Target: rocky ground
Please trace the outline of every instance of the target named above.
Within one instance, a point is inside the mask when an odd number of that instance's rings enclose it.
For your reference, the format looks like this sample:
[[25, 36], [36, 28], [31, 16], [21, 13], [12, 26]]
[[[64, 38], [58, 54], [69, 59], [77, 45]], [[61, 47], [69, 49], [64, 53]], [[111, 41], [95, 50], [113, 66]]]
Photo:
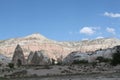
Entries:
[[[0, 71], [0, 75], [1, 77], [5, 77], [9, 79], [19, 80], [19, 78], [25, 80], [33, 80], [33, 78], [35, 78], [34, 80], [109, 80], [107, 79], [112, 80], [119, 80], [120, 78], [120, 65], [114, 67], [108, 64], [102, 63], [95, 65], [91, 64], [73, 65], [57, 66], [59, 65], [49, 66], [24, 66], [19, 68], [13, 69], [4, 68], [3, 70], [1, 67]], [[23, 78], [24, 76], [25, 78], [25, 79]], [[68, 78], [69, 77], [71, 78]]]
[[54, 76], [48, 77], [50, 76], [46, 77], [48, 76], [44, 77], [36, 77], [22, 78], [14, 78], [10, 79], [12, 78], [8, 79], [0, 78], [0, 80], [120, 80], [120, 73], [105, 73], [99, 74], [101, 73], [97, 74], [95, 74], [89, 73], [91, 74], [86, 74], [72, 75], [58, 76]]
[[51, 77], [37, 78], [26, 78], [18, 79], [19, 78], [15, 79], [12, 80], [120, 80], [120, 73], [109, 73], [111, 74], [107, 73], [109, 74], [84, 74], [78, 75], [64, 76], [55, 76]]

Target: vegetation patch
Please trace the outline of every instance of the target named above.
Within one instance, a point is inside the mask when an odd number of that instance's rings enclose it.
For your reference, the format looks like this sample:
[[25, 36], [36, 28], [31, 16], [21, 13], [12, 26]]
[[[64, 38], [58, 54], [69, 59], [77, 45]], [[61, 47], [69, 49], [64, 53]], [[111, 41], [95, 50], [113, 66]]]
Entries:
[[72, 64], [88, 64], [88, 61], [86, 60], [74, 60]]
[[120, 64], [120, 52], [118, 50], [118, 52], [113, 54], [112, 57], [113, 58], [111, 62], [112, 65], [115, 66], [119, 64]]
[[8, 80], [10, 79], [6, 78], [0, 77], [0, 80]]
[[112, 59], [101, 57], [103, 56], [100, 56], [95, 59], [99, 62], [103, 62], [107, 63], [111, 62]]

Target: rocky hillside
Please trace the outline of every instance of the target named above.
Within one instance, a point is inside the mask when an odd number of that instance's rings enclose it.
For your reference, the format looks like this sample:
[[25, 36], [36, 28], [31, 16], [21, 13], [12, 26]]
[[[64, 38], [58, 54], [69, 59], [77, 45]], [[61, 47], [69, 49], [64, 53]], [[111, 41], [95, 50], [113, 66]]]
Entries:
[[63, 55], [63, 57], [64, 57], [70, 53], [70, 52], [75, 51], [79, 51], [83, 52], [94, 51], [101, 48], [104, 49], [113, 47], [117, 45], [120, 45], [120, 40], [115, 38], [107, 38], [103, 39], [87, 40], [75, 42], [60, 42], [48, 39], [40, 34], [36, 33], [38, 34], [33, 34], [25, 37], [17, 38], [10, 39], [6, 40], [1, 40], [0, 43], [0, 53], [1, 53], [7, 56], [8, 57], [12, 57], [13, 55], [14, 50], [18, 43], [19, 44], [20, 44], [23, 50], [25, 56], [27, 57], [29, 55], [30, 51], [36, 51], [43, 50], [47, 51], [49, 56], [56, 59], [57, 58], [59, 58], [59, 56]]
[[10, 58], [7, 57], [2, 54], [0, 54], [0, 65], [6, 64], [10, 62]]

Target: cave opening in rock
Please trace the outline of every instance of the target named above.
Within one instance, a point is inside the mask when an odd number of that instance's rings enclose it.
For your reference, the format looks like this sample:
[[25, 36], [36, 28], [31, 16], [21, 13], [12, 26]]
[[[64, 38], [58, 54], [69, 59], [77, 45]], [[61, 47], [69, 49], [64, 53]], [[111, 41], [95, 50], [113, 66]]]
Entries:
[[17, 61], [17, 65], [19, 68], [22, 64], [22, 62], [19, 58]]

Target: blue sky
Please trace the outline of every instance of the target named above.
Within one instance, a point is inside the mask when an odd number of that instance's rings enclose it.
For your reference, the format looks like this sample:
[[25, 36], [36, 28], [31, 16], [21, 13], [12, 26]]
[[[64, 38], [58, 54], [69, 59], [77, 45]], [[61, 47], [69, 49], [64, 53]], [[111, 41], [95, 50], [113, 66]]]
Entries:
[[109, 37], [113, 37], [120, 38], [120, 0], [0, 0], [0, 40], [16, 37], [21, 37], [29, 35], [35, 33], [39, 33], [51, 39], [61, 41], [75, 41], [87, 39], [92, 39]]

